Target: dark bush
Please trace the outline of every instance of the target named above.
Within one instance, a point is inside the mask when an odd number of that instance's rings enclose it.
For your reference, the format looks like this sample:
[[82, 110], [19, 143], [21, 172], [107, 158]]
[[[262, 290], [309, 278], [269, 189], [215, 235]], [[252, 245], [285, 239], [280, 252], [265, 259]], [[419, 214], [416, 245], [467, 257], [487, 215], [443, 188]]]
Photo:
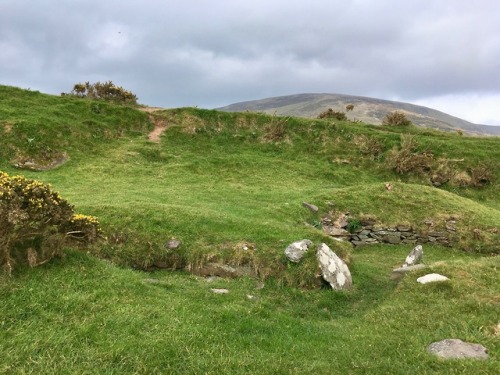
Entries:
[[471, 178], [470, 185], [474, 187], [482, 187], [486, 185], [491, 183], [493, 179], [493, 168], [483, 163], [482, 163], [474, 167], [470, 168], [469, 173]]
[[394, 170], [401, 175], [410, 172], [415, 172], [420, 174], [425, 173], [429, 173], [432, 169], [434, 160], [434, 156], [432, 153], [423, 151], [418, 151], [418, 143], [413, 135], [401, 135], [401, 145], [400, 149], [394, 148], [388, 152], [386, 162], [389, 168]]
[[335, 119], [341, 121], [346, 121], [348, 120], [346, 115], [344, 112], [334, 111], [332, 110], [334, 109], [329, 108], [329, 109], [319, 114], [318, 117], [320, 119]]
[[[122, 87], [114, 85], [112, 81], [108, 81], [103, 83], [99, 82], [92, 84], [88, 82], [75, 84], [70, 94], [77, 97], [94, 99], [97, 100], [104, 100], [116, 102], [135, 104], [137, 103], [137, 99], [136, 95], [129, 91], [122, 88]], [[92, 108], [93, 112], [99, 113], [101, 109], [97, 106]]]

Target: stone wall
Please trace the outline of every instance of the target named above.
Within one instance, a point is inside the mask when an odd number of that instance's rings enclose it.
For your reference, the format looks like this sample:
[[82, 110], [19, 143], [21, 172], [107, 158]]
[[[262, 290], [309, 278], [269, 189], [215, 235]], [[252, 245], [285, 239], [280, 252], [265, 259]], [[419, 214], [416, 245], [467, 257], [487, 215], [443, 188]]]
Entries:
[[451, 246], [452, 239], [451, 238], [455, 230], [454, 228], [448, 228], [444, 231], [437, 231], [419, 232], [408, 226], [387, 227], [378, 225], [369, 226], [364, 226], [352, 233], [342, 229], [334, 228], [325, 228], [325, 232], [333, 237], [350, 241], [355, 246], [380, 243], [399, 244], [412, 244], [410, 245], [429, 243], [437, 243], [446, 246]]

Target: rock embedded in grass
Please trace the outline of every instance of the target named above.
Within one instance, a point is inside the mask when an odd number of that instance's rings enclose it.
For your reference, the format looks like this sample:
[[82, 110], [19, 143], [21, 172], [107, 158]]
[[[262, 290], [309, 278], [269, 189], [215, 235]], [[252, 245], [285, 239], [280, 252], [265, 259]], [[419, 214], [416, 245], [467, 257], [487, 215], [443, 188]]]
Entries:
[[288, 246], [285, 250], [285, 254], [289, 260], [295, 263], [298, 263], [302, 259], [304, 255], [308, 250], [309, 246], [311, 246], [313, 242], [307, 239], [303, 239], [303, 240], [293, 242], [293, 243]]
[[416, 245], [413, 249], [408, 255], [406, 258], [404, 263], [402, 267], [404, 267], [413, 266], [421, 263], [423, 256], [423, 247], [420, 245]]
[[307, 202], [303, 202], [303, 206], [307, 208], [313, 212], [313, 213], [317, 213], [319, 210], [320, 209], [316, 206]]
[[391, 280], [399, 281], [399, 280], [403, 278], [405, 274], [413, 271], [420, 270], [426, 268], [426, 266], [425, 265], [420, 263], [421, 264], [412, 265], [410, 266], [397, 268], [393, 270], [391, 276]]
[[168, 249], [172, 250], [177, 249], [180, 247], [181, 243], [181, 241], [177, 239], [173, 238], [174, 239], [171, 239], [165, 243], [165, 247]]
[[322, 273], [323, 279], [329, 283], [334, 290], [349, 290], [352, 286], [352, 276], [345, 262], [336, 255], [326, 244], [323, 243], [318, 246], [317, 257]]
[[437, 282], [448, 281], [449, 279], [448, 277], [435, 273], [431, 273], [433, 274], [428, 274], [424, 276], [418, 278], [417, 281], [418, 282], [422, 284], [432, 283], [433, 282]]
[[473, 359], [488, 359], [488, 352], [486, 348], [479, 344], [465, 342], [459, 339], [447, 339], [430, 344], [427, 349], [429, 353], [445, 359], [466, 359], [470, 358]]
[[213, 288], [211, 289], [212, 293], [217, 294], [228, 294], [229, 292], [229, 290], [227, 289], [223, 289]]

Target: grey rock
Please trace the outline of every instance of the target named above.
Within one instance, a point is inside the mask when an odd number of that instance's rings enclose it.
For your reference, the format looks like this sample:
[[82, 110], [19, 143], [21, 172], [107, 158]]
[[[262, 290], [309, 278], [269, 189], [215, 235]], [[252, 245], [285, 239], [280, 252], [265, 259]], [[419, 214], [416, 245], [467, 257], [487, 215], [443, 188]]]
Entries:
[[349, 218], [349, 213], [344, 213], [346, 214], [341, 214], [337, 219], [334, 224], [335, 227], [339, 228], [343, 228], [347, 227]]
[[392, 271], [391, 276], [391, 280], [393, 280], [397, 281], [401, 279], [405, 276], [405, 274], [413, 271], [420, 270], [426, 268], [426, 265], [422, 264], [417, 264], [415, 265], [397, 268]]
[[420, 264], [422, 260], [423, 256], [423, 249], [421, 245], [416, 245], [413, 249], [408, 255], [405, 260], [403, 267], [414, 266], [412, 265]]
[[229, 290], [228, 289], [224, 289], [212, 288], [211, 291], [215, 294], [228, 294], [229, 292]]
[[322, 273], [323, 279], [329, 283], [334, 290], [346, 290], [352, 288], [352, 279], [351, 274], [345, 262], [336, 255], [326, 244], [323, 243], [318, 246], [317, 253], [317, 257]]
[[176, 249], [180, 247], [181, 243], [181, 241], [177, 239], [170, 239], [165, 245], [166, 248], [169, 249]]
[[350, 233], [346, 230], [342, 228], [339, 228], [331, 226], [325, 226], [327, 227], [323, 227], [324, 232], [329, 235], [332, 236], [350, 236]]
[[295, 263], [299, 262], [312, 244], [312, 240], [304, 239], [299, 241], [294, 242], [288, 246], [285, 250], [285, 254], [289, 260]]
[[397, 235], [389, 235], [384, 238], [385, 241], [391, 244], [398, 244], [402, 241], [400, 236], [399, 234]]
[[488, 359], [488, 351], [483, 345], [465, 342], [459, 339], [446, 339], [441, 341], [430, 344], [427, 348], [428, 352], [444, 359], [465, 359], [470, 358], [483, 360]]
[[319, 208], [316, 206], [312, 204], [305, 202], [303, 202], [303, 206], [307, 208], [313, 212], [316, 213], [319, 211]]

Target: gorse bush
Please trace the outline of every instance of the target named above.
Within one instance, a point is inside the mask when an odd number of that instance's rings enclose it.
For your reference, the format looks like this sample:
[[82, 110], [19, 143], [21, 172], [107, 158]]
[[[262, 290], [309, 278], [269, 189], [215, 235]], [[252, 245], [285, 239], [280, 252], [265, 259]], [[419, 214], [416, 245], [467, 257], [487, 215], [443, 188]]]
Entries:
[[434, 156], [432, 153], [423, 151], [418, 151], [419, 145], [414, 135], [401, 135], [401, 144], [400, 148], [394, 148], [390, 150], [386, 158], [386, 163], [389, 168], [394, 170], [399, 174], [405, 174], [410, 172], [414, 172], [418, 174], [429, 173], [432, 169], [434, 161]]
[[[92, 84], [89, 82], [75, 84], [70, 94], [71, 95], [83, 98], [87, 98], [99, 100], [106, 100], [116, 102], [135, 104], [137, 103], [137, 96], [131, 92], [119, 86], [114, 85], [112, 81], [108, 81], [103, 83], [99, 82]], [[99, 113], [100, 111], [99, 105], [98, 107], [93, 107], [93, 112]]]
[[286, 126], [285, 126], [289, 119], [284, 117], [279, 117], [274, 114], [271, 121], [264, 127], [264, 133], [263, 138], [264, 142], [279, 142], [285, 139], [286, 135]]
[[102, 235], [102, 230], [99, 222], [97, 218], [93, 216], [80, 214], [74, 214], [69, 221], [65, 222], [62, 226], [62, 230], [66, 235], [67, 237], [83, 242], [88, 243], [92, 243], [99, 239]]
[[408, 126], [412, 124], [410, 120], [407, 118], [405, 114], [401, 112], [396, 111], [394, 112], [388, 113], [384, 118], [382, 123], [383, 125], [402, 126]]
[[[73, 207], [48, 185], [20, 176], [10, 176], [0, 170], [0, 266], [9, 275], [17, 262], [26, 262], [32, 267], [46, 262], [55, 256], [60, 255], [65, 237], [65, 231], [81, 230], [86, 236], [90, 231], [87, 227], [81, 228], [81, 220], [74, 213]], [[98, 221], [92, 221], [89, 225], [95, 225], [96, 234], [99, 230]]]
[[329, 109], [319, 114], [318, 117], [320, 119], [335, 119], [341, 121], [346, 121], [348, 120], [346, 114], [343, 112], [337, 111], [333, 111], [333, 109], [329, 108]]

